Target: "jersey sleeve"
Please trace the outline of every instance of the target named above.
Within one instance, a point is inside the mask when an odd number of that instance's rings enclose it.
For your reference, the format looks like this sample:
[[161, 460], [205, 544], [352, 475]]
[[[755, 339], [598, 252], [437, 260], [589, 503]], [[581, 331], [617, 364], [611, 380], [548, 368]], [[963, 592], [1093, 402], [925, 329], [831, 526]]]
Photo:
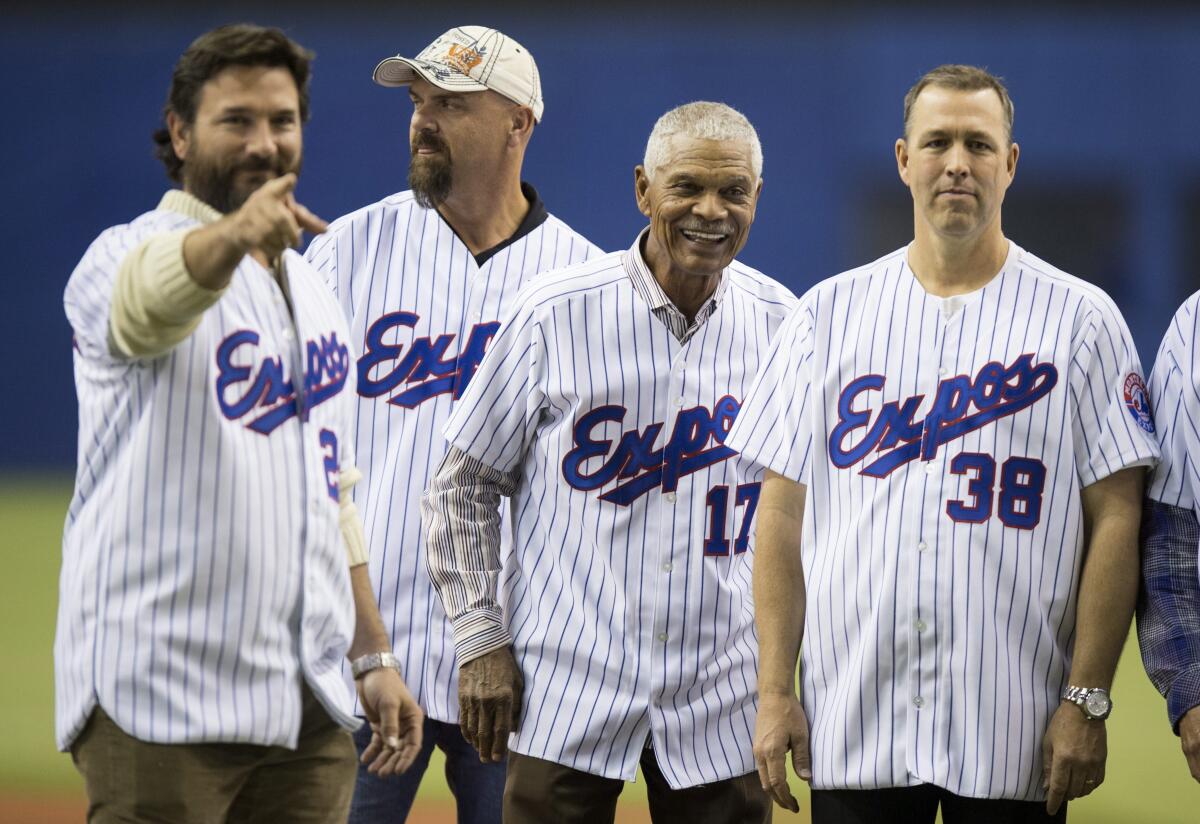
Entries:
[[339, 233], [334, 226], [324, 233], [315, 236], [305, 251], [303, 257], [318, 274], [326, 286], [337, 296], [338, 291], [337, 274], [337, 237]]
[[1107, 301], [1094, 305], [1075, 336], [1070, 372], [1070, 389], [1074, 406], [1072, 433], [1076, 467], [1081, 486], [1086, 487], [1124, 468], [1138, 465], [1154, 466], [1159, 453], [1149, 395], [1142, 377], [1140, 361], [1128, 328], [1114, 305]]
[[502, 325], [461, 399], [456, 403], [443, 431], [449, 445], [457, 448], [469, 456], [503, 473], [511, 472], [523, 459], [545, 405], [545, 396], [540, 373], [543, 360], [544, 340], [532, 296], [537, 294], [535, 290], [525, 290], [517, 296], [514, 311]]
[[99, 236], [88, 249], [70, 277], [64, 293], [64, 310], [72, 329], [74, 346], [82, 356], [91, 360], [115, 360], [109, 344], [109, 324], [117, 275], [123, 260], [142, 239], [126, 225], [109, 229]]
[[1195, 350], [1198, 294], [1185, 303], [1176, 314], [1160, 346], [1151, 376], [1149, 388], [1161, 455], [1160, 462], [1150, 477], [1147, 492], [1148, 497], [1161, 503], [1187, 509], [1195, 509], [1196, 468], [1189, 456], [1200, 454], [1200, 394], [1196, 381], [1200, 373], [1197, 369]]
[[766, 356], [740, 409], [736, 420], [725, 443], [753, 462], [800, 483], [808, 484], [812, 451], [812, 369], [814, 349], [812, 317], [807, 307], [803, 303], [788, 316], [769, 346]]

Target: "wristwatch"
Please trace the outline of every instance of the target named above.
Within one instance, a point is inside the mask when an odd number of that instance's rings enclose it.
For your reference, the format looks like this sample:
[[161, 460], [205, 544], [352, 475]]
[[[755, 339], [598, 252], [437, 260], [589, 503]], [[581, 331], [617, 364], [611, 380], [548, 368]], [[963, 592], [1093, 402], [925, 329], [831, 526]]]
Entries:
[[1070, 701], [1078, 706], [1086, 718], [1090, 720], [1105, 720], [1110, 714], [1113, 706], [1108, 691], [1102, 688], [1088, 688], [1068, 685], [1064, 687], [1060, 696], [1062, 700]]
[[361, 656], [351, 661], [351, 669], [353, 677], [356, 681], [369, 672], [381, 668], [389, 668], [399, 672], [400, 666], [398, 659], [390, 652], [384, 651]]

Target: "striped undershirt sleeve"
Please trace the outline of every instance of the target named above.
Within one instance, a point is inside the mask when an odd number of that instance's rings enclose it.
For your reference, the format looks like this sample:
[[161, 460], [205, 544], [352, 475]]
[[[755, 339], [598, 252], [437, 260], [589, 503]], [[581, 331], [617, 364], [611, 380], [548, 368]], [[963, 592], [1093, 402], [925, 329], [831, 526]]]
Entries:
[[516, 492], [519, 470], [503, 473], [451, 446], [422, 498], [422, 517], [427, 538], [427, 559], [430, 577], [451, 624], [459, 666], [512, 643], [497, 598], [498, 577], [501, 567], [500, 496], [510, 497]]

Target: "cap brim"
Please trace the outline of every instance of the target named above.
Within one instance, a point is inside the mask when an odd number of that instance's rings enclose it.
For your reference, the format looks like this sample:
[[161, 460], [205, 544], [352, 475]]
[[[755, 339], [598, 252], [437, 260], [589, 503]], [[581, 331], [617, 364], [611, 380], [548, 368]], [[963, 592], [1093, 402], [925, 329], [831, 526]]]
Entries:
[[376, 67], [373, 73], [373, 79], [377, 84], [388, 87], [399, 87], [409, 85], [418, 77], [444, 90], [466, 92], [487, 90], [487, 86], [460, 72], [449, 68], [444, 65], [396, 56], [383, 59]]

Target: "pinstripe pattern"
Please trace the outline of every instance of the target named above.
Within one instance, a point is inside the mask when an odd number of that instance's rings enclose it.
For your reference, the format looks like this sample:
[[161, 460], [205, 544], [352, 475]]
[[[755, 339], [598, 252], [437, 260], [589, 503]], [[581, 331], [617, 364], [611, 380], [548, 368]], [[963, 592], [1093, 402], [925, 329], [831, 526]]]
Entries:
[[[896, 787], [928, 782], [968, 797], [1041, 799], [1041, 740], [1058, 700], [1072, 650], [1083, 535], [1079, 490], [1123, 467], [1153, 462], [1158, 449], [1122, 397], [1126, 378], [1140, 370], [1137, 354], [1119, 311], [1102, 291], [1056, 269], [1012, 244], [1002, 272], [979, 292], [944, 300], [926, 294], [908, 268], [904, 249], [815, 286], [784, 326], [729, 438], [745, 455], [808, 486], [802, 545], [808, 603], [802, 659], [803, 700], [812, 726], [813, 786], [821, 789]], [[1003, 481], [1002, 468], [1012, 458], [1020, 468], [1040, 461], [1046, 473], [1040, 503], [1005, 493], [1006, 483], [1033, 485], [1034, 468]], [[936, 401], [943, 380], [987, 395], [951, 412], [965, 394]], [[887, 402], [901, 405], [888, 435], [874, 429]], [[958, 422], [986, 407], [1005, 413], [976, 425]], [[993, 466], [995, 493], [969, 487]], [[840, 418], [864, 413], [861, 427], [838, 429]], [[855, 456], [853, 447], [875, 439], [872, 451]]]
[[1200, 455], [1200, 432], [1196, 429], [1200, 418], [1200, 354], [1197, 350], [1200, 295], [1197, 291], [1178, 308], [1161, 343], [1151, 375], [1149, 388], [1154, 407], [1162, 460], [1149, 479], [1147, 495], [1154, 500], [1177, 507], [1198, 510], [1194, 489], [1200, 488], [1200, 476], [1192, 456]]
[[[353, 342], [364, 358], [379, 353], [364, 375], [370, 381], [397, 380], [386, 392], [361, 382], [357, 414], [356, 450], [364, 480], [354, 489], [370, 551], [370, 570], [382, 614], [407, 683], [425, 712], [436, 720], [458, 723], [457, 668], [449, 624], [428, 580], [419, 498], [446, 449], [441, 429], [470, 375], [471, 351], [479, 353], [521, 284], [538, 273], [597, 256], [600, 251], [554, 216], [478, 265], [466, 246], [436, 211], [421, 208], [405, 191], [339, 219], [312, 243], [305, 255], [322, 274], [350, 320]], [[434, 395], [429, 368], [408, 369], [406, 361], [423, 338], [432, 343], [436, 357], [420, 361], [425, 368], [437, 361], [450, 365], [444, 386], [453, 390]], [[379, 343], [397, 348], [389, 353], [367, 339], [371, 328], [380, 330]]]
[[[756, 647], [749, 587], [750, 551], [705, 556], [714, 508], [707, 506], [711, 490], [729, 489], [718, 515], [727, 522], [726, 534], [750, 522], [732, 494], [739, 482], [756, 481], [720, 443], [769, 338], [795, 300], [785, 288], [735, 261], [726, 271], [712, 315], [681, 342], [648, 305], [623, 260], [641, 255], [635, 247], [543, 277], [526, 287], [445, 430], [451, 445], [500, 472], [515, 472], [521, 481], [509, 504], [516, 524], [512, 560], [504, 565], [500, 583], [505, 619], [525, 682], [520, 728], [509, 744], [515, 751], [611, 778], [633, 779], [648, 734], [668, 783], [677, 789], [752, 772], [751, 736], [754, 716]], [[447, 541], [438, 528], [431, 535], [431, 573], [457, 624], [480, 627], [496, 620], [492, 595], [479, 587], [488, 552], [472, 542]], [[615, 449], [636, 439], [643, 445], [626, 456], [617, 475]], [[731, 410], [727, 419], [708, 420], [713, 408]], [[584, 442], [597, 444], [591, 457], [578, 459]], [[701, 435], [700, 442], [680, 443], [682, 434]], [[604, 464], [615, 474], [601, 483]], [[441, 510], [433, 521], [455, 517]]]
[[[248, 256], [237, 269], [227, 292], [205, 315], [192, 335], [162, 357], [134, 362], [111, 357], [107, 343], [109, 309], [117, 268], [125, 255], [153, 234], [197, 224], [162, 206], [128, 224], [107, 229], [90, 247], [68, 282], [63, 302], [75, 336], [75, 373], [79, 407], [79, 457], [75, 490], [65, 523], [56, 654], [57, 745], [67, 749], [98, 701], [123, 730], [143, 740], [169, 743], [219, 741], [295, 746], [300, 724], [300, 679], [304, 677], [336, 720], [353, 728], [350, 697], [338, 673], [355, 628], [353, 603], [338, 522], [338, 504], [329, 494], [322, 428], [339, 435], [341, 467], [354, 464], [350, 434], [354, 375], [348, 374], [345, 390], [310, 405], [307, 420], [293, 414], [264, 435], [247, 425], [270, 404], [264, 398], [245, 416], [229, 418], [219, 404], [244, 395], [264, 358], [279, 358], [289, 379], [303, 361], [307, 379], [333, 363], [300, 349], [310, 341], [349, 340], [344, 318], [311, 268], [294, 252], [285, 254], [295, 324], [273, 277]], [[248, 367], [247, 379], [221, 387], [220, 347], [236, 332], [257, 333], [258, 344], [244, 343], [231, 354], [229, 367]], [[309, 389], [330, 384], [328, 370]], [[295, 408], [284, 393], [276, 408]]]

